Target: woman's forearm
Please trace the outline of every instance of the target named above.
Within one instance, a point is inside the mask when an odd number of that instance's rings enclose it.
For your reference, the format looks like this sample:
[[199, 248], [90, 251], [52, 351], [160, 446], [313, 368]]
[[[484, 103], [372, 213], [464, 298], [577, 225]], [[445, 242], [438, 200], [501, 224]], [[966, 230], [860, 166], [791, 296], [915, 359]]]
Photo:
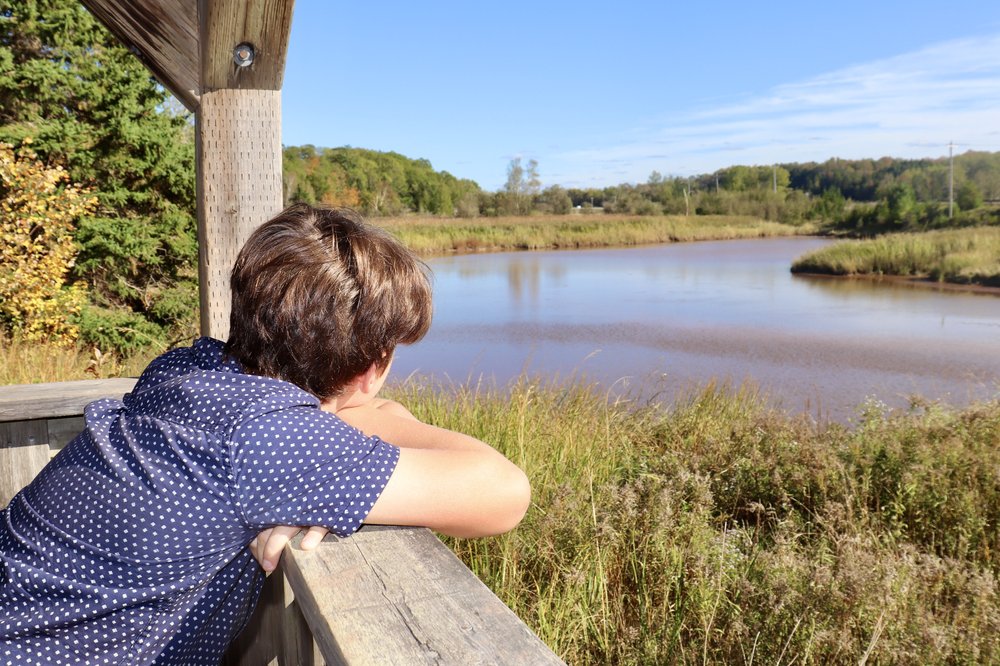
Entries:
[[405, 417], [394, 410], [367, 405], [339, 410], [336, 414], [345, 422], [370, 436], [374, 435], [395, 446], [405, 448], [452, 450], [484, 450], [495, 451], [491, 446], [470, 436], [421, 422], [399, 405], [406, 412]]

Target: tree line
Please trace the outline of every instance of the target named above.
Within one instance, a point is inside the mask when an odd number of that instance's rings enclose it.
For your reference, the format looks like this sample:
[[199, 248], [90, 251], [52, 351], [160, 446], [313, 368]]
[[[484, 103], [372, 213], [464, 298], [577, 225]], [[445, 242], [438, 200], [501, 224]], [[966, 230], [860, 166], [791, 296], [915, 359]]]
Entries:
[[953, 164], [948, 158], [909, 160], [891, 158], [848, 160], [834, 158], [821, 163], [790, 163], [760, 166], [735, 165], [713, 173], [687, 177], [665, 177], [654, 171], [645, 183], [567, 190], [573, 206], [582, 210], [598, 208], [606, 212], [637, 214], [744, 214], [792, 224], [813, 220], [825, 222], [844, 229], [877, 229], [881, 231], [906, 228], [927, 228], [979, 222], [999, 222], [996, 209], [980, 210], [984, 203], [1000, 203], [1000, 153], [971, 151], [954, 157]]
[[537, 161], [515, 158], [508, 164], [505, 186], [494, 192], [483, 191], [476, 182], [433, 170], [428, 161], [351, 147], [327, 149], [306, 146], [285, 148], [284, 175], [286, 201], [315, 202], [355, 206], [372, 216], [417, 213], [462, 217], [600, 212], [639, 215], [749, 215], [790, 224], [818, 221], [852, 230], [882, 231], [988, 222], [996, 218], [995, 209], [971, 213], [987, 202], [1000, 202], [1000, 153], [968, 152], [953, 158], [911, 160], [890, 158], [853, 160], [831, 159], [821, 163], [791, 163], [761, 166], [734, 165], [713, 173], [687, 177], [665, 177], [654, 170], [645, 183], [626, 183], [600, 188], [566, 188], [557, 184], [543, 187]]

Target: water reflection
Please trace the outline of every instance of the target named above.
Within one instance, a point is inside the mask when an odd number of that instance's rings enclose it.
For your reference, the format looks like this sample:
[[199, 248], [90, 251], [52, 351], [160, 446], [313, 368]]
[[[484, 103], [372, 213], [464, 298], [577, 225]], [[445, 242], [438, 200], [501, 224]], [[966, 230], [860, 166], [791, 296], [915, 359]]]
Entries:
[[666, 395], [712, 380], [753, 381], [790, 411], [808, 410], [822, 417], [845, 418], [869, 395], [902, 406], [911, 394], [956, 403], [995, 395], [1000, 385], [1000, 298], [922, 290], [891, 283], [795, 277], [787, 269], [795, 257], [829, 242], [822, 239], [800, 238], [679, 244], [628, 249], [471, 255], [434, 259], [436, 314], [432, 330], [421, 344], [399, 350], [395, 367], [397, 376], [419, 371], [459, 380], [484, 375], [504, 383], [524, 370], [565, 377], [576, 372], [602, 383]]

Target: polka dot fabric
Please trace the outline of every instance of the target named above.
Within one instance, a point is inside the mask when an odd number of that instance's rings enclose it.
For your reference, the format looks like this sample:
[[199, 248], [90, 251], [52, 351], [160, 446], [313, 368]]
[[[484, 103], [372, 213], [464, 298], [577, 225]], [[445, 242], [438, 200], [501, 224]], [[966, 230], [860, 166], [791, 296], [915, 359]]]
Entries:
[[86, 407], [86, 428], [0, 514], [0, 664], [215, 664], [251, 614], [264, 576], [246, 546], [260, 530], [279, 524], [324, 525], [337, 535], [348, 536], [360, 526], [396, 466], [399, 450], [375, 438], [369, 438], [319, 408], [316, 398], [286, 382], [244, 374], [235, 364], [223, 359], [221, 342], [202, 337], [192, 347], [171, 351], [154, 361], [124, 401], [101, 400]]

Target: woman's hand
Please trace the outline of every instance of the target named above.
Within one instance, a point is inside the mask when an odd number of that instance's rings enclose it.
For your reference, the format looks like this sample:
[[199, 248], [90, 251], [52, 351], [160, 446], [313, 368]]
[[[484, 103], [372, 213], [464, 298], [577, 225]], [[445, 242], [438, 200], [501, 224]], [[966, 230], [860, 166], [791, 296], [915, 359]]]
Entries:
[[271, 573], [276, 567], [284, 548], [288, 541], [300, 532], [306, 530], [299, 547], [305, 550], [310, 550], [314, 548], [321, 542], [328, 532], [326, 528], [319, 526], [314, 526], [307, 528], [296, 526], [275, 526], [275, 527], [263, 530], [249, 545], [250, 551], [266, 573]]

